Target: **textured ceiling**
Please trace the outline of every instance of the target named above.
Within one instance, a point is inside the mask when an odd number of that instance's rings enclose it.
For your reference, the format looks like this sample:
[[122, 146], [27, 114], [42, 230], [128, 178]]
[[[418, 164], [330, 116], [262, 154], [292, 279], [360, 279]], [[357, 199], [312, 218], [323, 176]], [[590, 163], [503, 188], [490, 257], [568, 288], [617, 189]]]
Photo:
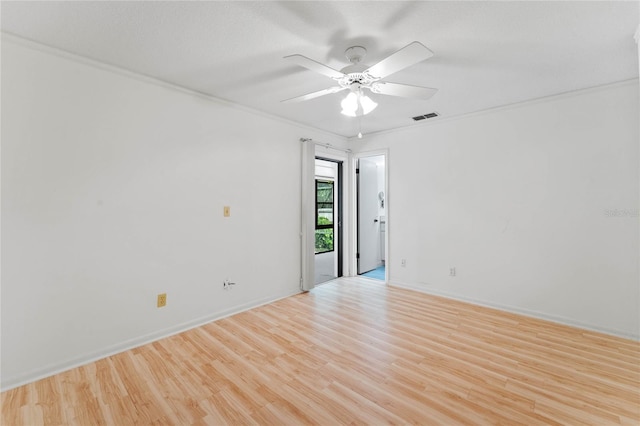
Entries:
[[363, 133], [416, 125], [410, 117], [435, 111], [449, 117], [546, 96], [639, 77], [637, 51], [633, 37], [639, 22], [639, 2], [399, 2], [117, 2], [73, 1], [19, 2], [1, 1], [2, 31], [246, 106], [347, 137], [358, 133], [358, 120], [340, 115], [339, 103], [346, 93], [342, 92], [296, 104], [284, 104], [279, 101], [332, 86], [333, 80], [282, 60], [283, 56], [299, 53], [338, 69], [348, 64], [343, 51], [351, 45], [362, 45], [369, 51], [363, 62], [370, 66], [416, 39], [430, 48], [436, 56], [390, 76], [388, 81], [439, 88], [439, 92], [427, 102], [373, 94], [380, 106], [361, 120]]

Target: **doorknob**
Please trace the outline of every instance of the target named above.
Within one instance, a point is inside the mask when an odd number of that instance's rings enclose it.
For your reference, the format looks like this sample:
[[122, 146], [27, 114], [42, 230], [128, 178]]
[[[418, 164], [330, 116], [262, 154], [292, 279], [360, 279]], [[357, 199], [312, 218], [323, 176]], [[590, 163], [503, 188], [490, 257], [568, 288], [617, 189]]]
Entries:
[[378, 221], [378, 219], [374, 219], [374, 223], [377, 223]]

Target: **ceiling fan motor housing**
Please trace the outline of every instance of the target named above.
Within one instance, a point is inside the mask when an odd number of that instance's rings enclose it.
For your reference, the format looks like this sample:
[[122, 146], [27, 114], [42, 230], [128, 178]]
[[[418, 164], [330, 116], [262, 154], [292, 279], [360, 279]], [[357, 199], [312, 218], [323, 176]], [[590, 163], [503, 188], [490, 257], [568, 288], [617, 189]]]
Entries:
[[352, 91], [357, 91], [361, 88], [370, 88], [371, 84], [377, 80], [364, 72], [368, 67], [361, 64], [361, 60], [366, 54], [366, 49], [361, 46], [352, 46], [345, 50], [345, 55], [351, 64], [343, 68], [341, 71], [345, 76], [337, 80], [341, 87], [348, 88]]

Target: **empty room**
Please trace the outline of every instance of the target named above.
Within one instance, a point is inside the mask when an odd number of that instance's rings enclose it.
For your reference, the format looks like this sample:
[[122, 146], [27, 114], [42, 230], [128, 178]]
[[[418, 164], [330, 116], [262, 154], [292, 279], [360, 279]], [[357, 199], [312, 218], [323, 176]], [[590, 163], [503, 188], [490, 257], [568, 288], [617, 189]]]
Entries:
[[343, 425], [352, 424], [487, 425], [640, 425], [640, 3], [636, 1], [1, 1], [1, 120], [0, 425]]

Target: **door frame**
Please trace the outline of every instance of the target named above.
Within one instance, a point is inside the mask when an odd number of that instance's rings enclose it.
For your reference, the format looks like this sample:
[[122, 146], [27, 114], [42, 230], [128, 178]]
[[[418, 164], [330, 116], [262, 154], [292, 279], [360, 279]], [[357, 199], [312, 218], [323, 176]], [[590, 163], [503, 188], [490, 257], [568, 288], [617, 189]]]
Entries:
[[349, 266], [350, 276], [358, 276], [357, 265], [357, 245], [358, 231], [359, 227], [357, 213], [357, 203], [358, 185], [356, 173], [357, 173], [357, 163], [360, 158], [379, 156], [384, 156], [385, 162], [385, 215], [386, 219], [385, 228], [385, 239], [384, 243], [385, 249], [385, 283], [388, 284], [390, 275], [391, 265], [391, 254], [389, 245], [391, 228], [390, 226], [391, 208], [391, 199], [389, 191], [389, 149], [371, 150], [352, 154], [351, 169], [351, 178], [350, 180], [352, 197], [350, 197], [350, 222], [352, 225], [352, 230], [350, 238], [352, 242], [351, 246]]
[[316, 144], [314, 154], [314, 158], [330, 161], [342, 163], [342, 180], [339, 184], [337, 190], [342, 192], [342, 250], [339, 261], [342, 267], [342, 276], [352, 276], [351, 253], [354, 247], [352, 239], [352, 225], [351, 206], [353, 197], [351, 178], [353, 172], [352, 153], [325, 146]]

